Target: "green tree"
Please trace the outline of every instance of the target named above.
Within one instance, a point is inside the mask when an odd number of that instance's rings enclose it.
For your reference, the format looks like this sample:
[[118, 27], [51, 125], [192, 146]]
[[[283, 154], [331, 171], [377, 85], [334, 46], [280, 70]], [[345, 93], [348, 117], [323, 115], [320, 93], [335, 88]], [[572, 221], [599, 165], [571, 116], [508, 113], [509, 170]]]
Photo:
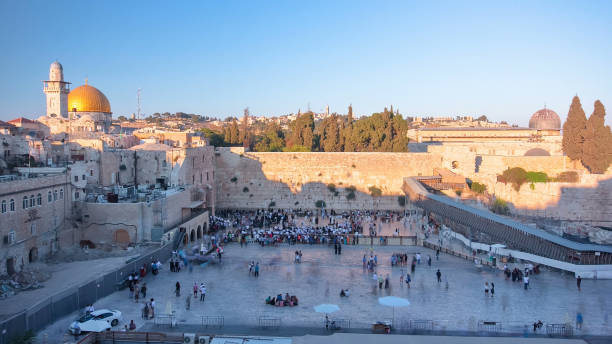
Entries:
[[240, 131], [236, 120], [234, 119], [231, 124], [228, 131], [229, 137], [229, 138], [228, 142], [233, 145], [241, 144], [241, 140]]
[[122, 115], [123, 116], [119, 116], [118, 119], [118, 120], [122, 122], [127, 121], [128, 121], [127, 117], [126, 117]]
[[252, 141], [252, 137], [249, 128], [249, 118], [250, 116], [248, 107], [244, 109], [244, 113], [242, 123], [242, 129], [240, 139], [242, 143], [245, 150], [247, 150], [251, 148]]
[[204, 128], [200, 130], [207, 139], [209, 144], [216, 147], [226, 146], [225, 140], [224, 139], [224, 135], [214, 131], [208, 128]]
[[295, 121], [291, 123], [291, 131], [287, 141], [287, 147], [289, 148], [293, 146], [301, 146], [305, 147], [310, 151], [313, 149], [315, 141], [314, 130], [314, 116], [312, 112], [308, 112], [303, 114], [299, 114]]
[[583, 165], [592, 173], [599, 174], [605, 173], [611, 163], [610, 158], [610, 149], [609, 145], [611, 140], [610, 138], [611, 134], [609, 126], [605, 126], [605, 108], [601, 102], [597, 100], [594, 106], [594, 111], [587, 121], [584, 137], [582, 160]]
[[338, 152], [342, 151], [340, 128], [338, 121], [339, 121], [339, 117], [335, 114], [324, 119], [321, 123], [319, 127], [320, 145], [320, 150], [327, 152]]
[[577, 160], [581, 160], [583, 155], [583, 146], [587, 120], [586, 116], [581, 104], [578, 96], [575, 96], [572, 101], [568, 114], [566, 122], [563, 125], [563, 133], [562, 146], [565, 153], [570, 159]]
[[277, 123], [273, 123], [273, 122], [266, 127], [264, 135], [260, 138], [259, 142], [255, 146], [255, 150], [259, 152], [281, 152], [285, 147], [284, 136], [280, 127]]

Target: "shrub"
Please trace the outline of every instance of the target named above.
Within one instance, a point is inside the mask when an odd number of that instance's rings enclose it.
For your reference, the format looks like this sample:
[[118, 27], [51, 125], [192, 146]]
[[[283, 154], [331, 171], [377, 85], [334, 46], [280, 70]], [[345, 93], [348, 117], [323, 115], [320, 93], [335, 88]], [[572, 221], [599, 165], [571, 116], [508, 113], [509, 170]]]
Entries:
[[248, 187], [244, 187], [242, 191], [245, 193], [249, 192], [249, 188]]
[[[502, 182], [512, 184], [516, 191], [519, 191], [521, 186], [527, 181], [527, 173], [524, 169], [519, 167], [509, 168], [503, 172], [502, 177]], [[499, 177], [497, 181], [500, 181]]]
[[336, 193], [336, 188], [335, 184], [331, 183], [327, 185], [328, 190], [332, 193]]
[[406, 197], [407, 196], [401, 195], [397, 197], [398, 204], [402, 207], [404, 207], [406, 203]]
[[506, 201], [498, 198], [490, 205], [490, 210], [495, 213], [503, 215], [508, 215], [509, 213], [509, 207]]
[[315, 202], [315, 206], [318, 208], [325, 208], [326, 206], [326, 205], [325, 201], [321, 200], [318, 200]]
[[127, 168], [125, 164], [121, 164], [119, 168], [121, 171], [125, 171]]
[[356, 165], [354, 164], [351, 165], [352, 168], [356, 168]]
[[455, 192], [457, 196], [461, 196], [462, 192], [462, 190], [455, 190]]
[[374, 186], [370, 186], [368, 189], [373, 197], [380, 197], [382, 194], [382, 190]]
[[483, 194], [486, 192], [487, 188], [487, 186], [483, 184], [476, 182], [472, 182], [470, 186], [470, 189], [474, 192], [479, 194]]
[[546, 173], [544, 172], [538, 172], [531, 171], [527, 172], [527, 180], [532, 183], [545, 183], [549, 181], [549, 179]]
[[272, 201], [268, 204], [268, 208], [271, 208], [277, 205], [276, 204], [274, 201]]
[[236, 183], [237, 181], [237, 177], [235, 176], [230, 179], [230, 180], [232, 183]]
[[296, 201], [294, 204], [296, 207], [299, 203], [299, 201]]
[[566, 171], [562, 172], [558, 175], [557, 180], [559, 182], [576, 183], [579, 181], [579, 177], [577, 172], [575, 171]]

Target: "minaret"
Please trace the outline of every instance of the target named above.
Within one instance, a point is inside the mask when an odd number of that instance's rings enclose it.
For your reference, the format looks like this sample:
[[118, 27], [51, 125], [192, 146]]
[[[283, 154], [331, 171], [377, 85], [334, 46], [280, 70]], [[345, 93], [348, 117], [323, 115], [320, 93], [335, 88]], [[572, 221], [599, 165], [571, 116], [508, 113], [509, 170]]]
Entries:
[[54, 114], [59, 117], [68, 118], [68, 111], [67, 96], [70, 91], [69, 82], [65, 82], [63, 78], [63, 66], [58, 62], [56, 61], [51, 64], [49, 74], [49, 80], [43, 82], [44, 86], [43, 90], [46, 95], [47, 100], [46, 104], [47, 110], [47, 116]]

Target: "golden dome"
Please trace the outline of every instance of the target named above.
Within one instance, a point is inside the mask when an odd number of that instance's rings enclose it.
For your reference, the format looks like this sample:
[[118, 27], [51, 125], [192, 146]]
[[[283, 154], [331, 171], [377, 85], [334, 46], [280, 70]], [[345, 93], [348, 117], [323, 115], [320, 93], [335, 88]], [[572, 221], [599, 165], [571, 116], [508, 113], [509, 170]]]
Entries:
[[68, 94], [68, 110], [71, 112], [81, 112], [96, 112], [111, 113], [111, 109], [109, 101], [103, 93], [94, 87], [90, 86], [87, 83], [74, 89]]

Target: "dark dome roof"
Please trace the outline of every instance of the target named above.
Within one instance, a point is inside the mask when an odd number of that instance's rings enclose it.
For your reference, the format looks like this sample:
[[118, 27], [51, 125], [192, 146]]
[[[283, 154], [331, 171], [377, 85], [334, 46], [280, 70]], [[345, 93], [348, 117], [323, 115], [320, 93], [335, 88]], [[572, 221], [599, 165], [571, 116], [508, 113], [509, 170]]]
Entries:
[[561, 122], [560, 118], [557, 113], [549, 109], [544, 108], [534, 113], [531, 118], [529, 122], [529, 128], [538, 129], [561, 129]]

